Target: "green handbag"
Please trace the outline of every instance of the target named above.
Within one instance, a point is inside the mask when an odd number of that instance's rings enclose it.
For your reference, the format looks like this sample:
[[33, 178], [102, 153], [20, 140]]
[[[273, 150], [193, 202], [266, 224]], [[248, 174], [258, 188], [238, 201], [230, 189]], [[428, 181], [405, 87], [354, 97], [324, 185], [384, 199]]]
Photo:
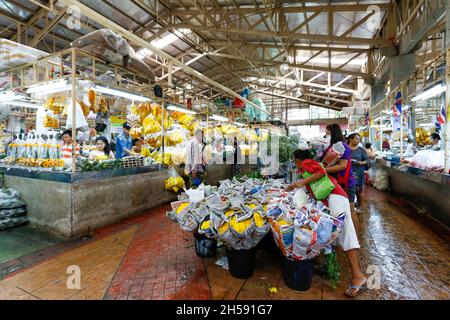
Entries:
[[[320, 179], [316, 181], [309, 184], [309, 186], [312, 192], [317, 200], [323, 200], [327, 198], [333, 190], [334, 190], [335, 186], [327, 175], [325, 175]], [[313, 175], [308, 172], [304, 171], [302, 174], [303, 179]]]

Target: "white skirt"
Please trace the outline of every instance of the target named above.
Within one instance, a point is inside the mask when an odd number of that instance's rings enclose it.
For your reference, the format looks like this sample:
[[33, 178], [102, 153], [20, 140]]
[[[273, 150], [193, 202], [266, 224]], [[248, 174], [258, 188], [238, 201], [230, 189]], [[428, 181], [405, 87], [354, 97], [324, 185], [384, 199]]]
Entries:
[[345, 212], [346, 216], [345, 217], [343, 229], [338, 237], [337, 241], [344, 251], [347, 251], [352, 249], [356, 249], [360, 248], [358, 238], [354, 226], [352, 219], [351, 213], [350, 204], [349, 200], [345, 197], [340, 195], [330, 194], [328, 198], [329, 207], [331, 211], [331, 215], [335, 217], [339, 216], [341, 213]]

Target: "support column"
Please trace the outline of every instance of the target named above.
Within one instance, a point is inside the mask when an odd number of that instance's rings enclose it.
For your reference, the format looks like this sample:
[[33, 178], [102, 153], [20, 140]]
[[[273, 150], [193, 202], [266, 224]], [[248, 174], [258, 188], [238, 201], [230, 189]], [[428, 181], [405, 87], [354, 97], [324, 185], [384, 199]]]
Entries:
[[445, 101], [446, 105], [445, 104], [446, 112], [446, 123], [443, 128], [444, 132], [443, 139], [444, 148], [445, 152], [444, 151], [445, 163], [445, 172], [448, 173], [450, 168], [450, 163], [449, 159], [450, 151], [450, 128], [449, 119], [450, 121], [449, 113], [449, 109], [448, 107], [450, 103], [450, 13], [450, 1], [446, 1], [446, 13], [447, 11], [446, 20], [446, 88], [446, 97]]

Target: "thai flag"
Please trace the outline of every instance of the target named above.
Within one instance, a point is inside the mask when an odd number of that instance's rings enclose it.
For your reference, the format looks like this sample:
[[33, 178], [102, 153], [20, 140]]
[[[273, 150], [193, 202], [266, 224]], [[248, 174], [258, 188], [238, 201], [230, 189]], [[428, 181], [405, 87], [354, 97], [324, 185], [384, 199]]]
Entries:
[[395, 97], [396, 101], [394, 105], [393, 106], [393, 113], [394, 117], [399, 117], [402, 112], [402, 98], [400, 90], [396, 95]]
[[365, 119], [364, 121], [366, 126], [370, 125], [370, 119], [369, 110], [367, 110], [365, 114]]
[[440, 125], [442, 125], [446, 123], [446, 108], [445, 104], [446, 103], [442, 104], [440, 112], [437, 116], [437, 120]]

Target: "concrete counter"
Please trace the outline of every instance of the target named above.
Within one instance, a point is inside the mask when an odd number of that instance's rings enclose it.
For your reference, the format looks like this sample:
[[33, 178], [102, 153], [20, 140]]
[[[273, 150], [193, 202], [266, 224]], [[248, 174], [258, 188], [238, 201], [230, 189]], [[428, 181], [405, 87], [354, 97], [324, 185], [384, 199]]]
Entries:
[[387, 171], [389, 175], [390, 188], [393, 193], [403, 197], [420, 206], [427, 208], [432, 217], [439, 221], [450, 228], [450, 175], [446, 174], [430, 173], [417, 169], [405, 167], [401, 168], [397, 167], [391, 167], [389, 162], [381, 159], [377, 159], [377, 166]]
[[[66, 172], [42, 172], [19, 168], [7, 169], [3, 168], [5, 186], [18, 190], [21, 194], [22, 199], [27, 203], [27, 209], [30, 223], [50, 233], [67, 238], [75, 237], [87, 234], [91, 230], [119, 221], [127, 217], [147, 211], [162, 204], [177, 200], [177, 194], [164, 190], [164, 181], [169, 177], [168, 170], [160, 166], [151, 167], [122, 169], [91, 172], [81, 172], [74, 175]], [[232, 177], [232, 165], [214, 165], [208, 167], [208, 173], [207, 183], [217, 185], [219, 181]]]

